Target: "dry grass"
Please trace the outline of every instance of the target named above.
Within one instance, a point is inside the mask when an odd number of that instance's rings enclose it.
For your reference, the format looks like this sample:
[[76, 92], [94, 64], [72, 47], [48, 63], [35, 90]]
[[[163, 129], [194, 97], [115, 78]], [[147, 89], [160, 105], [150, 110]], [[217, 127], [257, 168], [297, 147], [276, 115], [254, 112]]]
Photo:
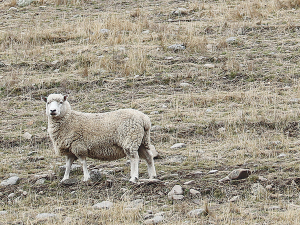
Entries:
[[[299, 88], [299, 45], [298, 41], [299, 1], [290, 0], [200, 1], [181, 2], [167, 1], [54, 1], [37, 1], [26, 7], [18, 7], [16, 1], [5, 1], [0, 3], [0, 71], [1, 127], [0, 132], [1, 180], [8, 178], [12, 172], [23, 178], [16, 187], [0, 187], [0, 207], [9, 213], [0, 216], [1, 224], [143, 224], [145, 211], [164, 212], [165, 224], [299, 224], [299, 120], [300, 93]], [[167, 177], [164, 185], [132, 185], [125, 181], [129, 173], [129, 168], [124, 159], [109, 163], [90, 160], [91, 168], [109, 170], [119, 166], [123, 168], [108, 175], [99, 183], [82, 184], [66, 187], [59, 184], [59, 167], [65, 160], [54, 155], [46, 133], [47, 122], [44, 113], [44, 105], [40, 100], [40, 95], [47, 95], [54, 92], [67, 93], [74, 109], [89, 112], [102, 112], [129, 107], [139, 109], [150, 116], [153, 125], [160, 128], [152, 132], [152, 141], [162, 157], [156, 160], [156, 167], [160, 178]], [[248, 179], [223, 183], [217, 182], [235, 168], [249, 168], [253, 173]], [[176, 183], [184, 187], [185, 197], [182, 201], [169, 201], [166, 195]], [[254, 196], [250, 188], [256, 182], [273, 187], [262, 196]], [[91, 206], [104, 200], [115, 202], [115, 208], [108, 210], [95, 210]], [[55, 172], [43, 185], [35, 184], [34, 174]], [[206, 207], [208, 215], [193, 219], [187, 215], [190, 210]], [[128, 202], [138, 198], [144, 199], [145, 203], [141, 208], [133, 210], [126, 209]], [[48, 221], [37, 221], [36, 215], [44, 212], [56, 213], [58, 218]], [[185, 149], [171, 150], [170, 145], [181, 141], [188, 145]], [[175, 52], [167, 47], [174, 44], [183, 44], [187, 49]], [[190, 196], [189, 188], [198, 189], [202, 193], [197, 196]], [[141, 164], [141, 176], [146, 179], [146, 164]], [[201, 178], [195, 178], [191, 174], [196, 171], [203, 171]], [[32, 139], [28, 140], [23, 137], [24, 132], [32, 133]], [[183, 182], [195, 179], [195, 184], [183, 186]], [[185, 8], [184, 14], [173, 13], [179, 8]], [[207, 174], [213, 168], [219, 170], [217, 174]], [[236, 202], [228, 202], [234, 196], [240, 196]], [[228, 42], [228, 37], [236, 37], [236, 41]], [[180, 83], [188, 83], [192, 85], [184, 88]], [[18, 11], [8, 9], [17, 6]], [[14, 192], [16, 197], [7, 197]], [[82, 178], [79, 173], [73, 177]], [[268, 180], [260, 180], [260, 175]], [[111, 179], [114, 185], [108, 185]]]

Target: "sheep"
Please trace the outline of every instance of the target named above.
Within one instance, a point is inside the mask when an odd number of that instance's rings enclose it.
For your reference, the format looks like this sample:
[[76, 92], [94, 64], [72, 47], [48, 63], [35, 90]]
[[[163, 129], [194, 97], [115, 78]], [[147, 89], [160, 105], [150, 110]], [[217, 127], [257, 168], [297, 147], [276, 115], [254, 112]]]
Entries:
[[41, 97], [46, 103], [46, 114], [48, 118], [48, 132], [55, 151], [59, 155], [66, 156], [66, 169], [62, 181], [69, 179], [70, 169], [73, 162], [78, 159], [82, 164], [84, 176], [83, 181], [88, 181], [90, 177], [87, 167], [86, 159], [87, 157], [106, 161], [110, 161], [122, 158], [127, 156], [130, 160], [130, 181], [134, 183], [138, 181], [139, 175], [138, 171], [139, 157], [145, 160], [147, 164], [149, 177], [153, 180], [156, 176], [156, 172], [154, 164], [153, 155], [151, 149], [155, 147], [150, 144], [150, 133], [151, 123], [149, 117], [140, 111], [132, 109], [121, 109], [114, 111], [103, 113], [85, 113], [72, 110], [70, 105], [67, 99], [68, 95], [55, 94], [51, 94], [47, 97]]

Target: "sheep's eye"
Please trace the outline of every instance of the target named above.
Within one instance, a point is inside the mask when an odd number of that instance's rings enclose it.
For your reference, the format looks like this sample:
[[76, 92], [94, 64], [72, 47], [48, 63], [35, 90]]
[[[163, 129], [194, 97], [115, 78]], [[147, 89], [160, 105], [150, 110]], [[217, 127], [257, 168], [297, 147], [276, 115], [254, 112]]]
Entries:
[[63, 104], [63, 101], [60, 101], [60, 104]]

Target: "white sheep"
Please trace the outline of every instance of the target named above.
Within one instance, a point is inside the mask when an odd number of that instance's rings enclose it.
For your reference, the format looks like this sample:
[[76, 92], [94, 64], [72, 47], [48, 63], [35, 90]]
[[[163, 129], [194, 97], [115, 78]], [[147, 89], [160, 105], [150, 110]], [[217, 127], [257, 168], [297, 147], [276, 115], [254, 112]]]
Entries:
[[122, 109], [115, 111], [104, 113], [83, 113], [72, 110], [66, 96], [59, 94], [52, 94], [47, 97], [42, 97], [46, 104], [46, 113], [48, 117], [48, 131], [56, 153], [62, 155], [66, 155], [66, 169], [62, 181], [69, 179], [70, 168], [74, 160], [78, 159], [82, 163], [84, 175], [83, 181], [87, 181], [90, 177], [88, 170], [87, 171], [86, 157], [109, 161], [114, 160], [128, 156], [130, 160], [131, 169], [130, 178], [131, 183], [138, 181], [138, 171], [139, 157], [146, 160], [149, 175], [151, 180], [156, 177], [156, 173], [154, 165], [153, 156], [150, 148], [155, 148], [150, 143], [150, 133], [151, 123], [149, 117], [141, 112], [133, 109]]

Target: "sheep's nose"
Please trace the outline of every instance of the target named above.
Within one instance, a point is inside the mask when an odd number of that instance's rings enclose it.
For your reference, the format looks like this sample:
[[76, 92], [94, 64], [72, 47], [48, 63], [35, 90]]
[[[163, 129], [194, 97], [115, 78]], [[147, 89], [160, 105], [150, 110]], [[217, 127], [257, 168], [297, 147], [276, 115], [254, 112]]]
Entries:
[[51, 110], [50, 108], [50, 114], [52, 115], [56, 114], [56, 109]]

